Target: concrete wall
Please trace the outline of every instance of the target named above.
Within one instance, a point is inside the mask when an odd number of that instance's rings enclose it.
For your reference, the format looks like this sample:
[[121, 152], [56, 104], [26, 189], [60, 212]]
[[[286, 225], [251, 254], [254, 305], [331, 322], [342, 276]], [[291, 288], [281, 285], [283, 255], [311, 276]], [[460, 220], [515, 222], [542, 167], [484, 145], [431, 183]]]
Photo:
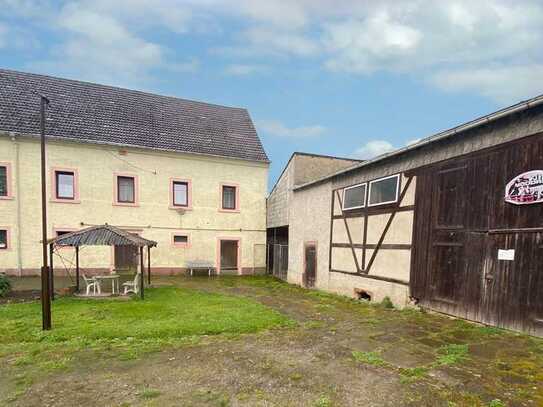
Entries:
[[267, 228], [274, 228], [289, 225], [289, 220], [290, 202], [292, 194], [292, 189], [294, 185], [294, 160], [291, 159], [284, 170], [271, 193], [267, 199]]
[[[218, 238], [241, 238], [241, 266], [245, 273], [265, 265], [266, 221], [265, 220], [268, 164], [223, 158], [174, 153], [157, 152], [141, 149], [123, 149], [127, 154], [120, 155], [118, 148], [65, 142], [48, 142], [47, 152], [48, 228], [49, 236], [54, 236], [55, 229], [80, 229], [82, 224], [100, 224], [107, 223], [125, 228], [158, 242], [158, 247], [151, 252], [155, 272], [169, 273], [183, 271], [188, 260], [204, 260], [217, 263]], [[0, 136], [0, 162], [10, 163], [12, 170], [13, 199], [0, 200], [0, 226], [8, 228], [11, 236], [10, 249], [0, 251], [0, 271], [31, 273], [37, 272], [41, 264], [41, 233], [39, 144], [37, 140], [26, 138], [12, 139]], [[52, 168], [69, 168], [78, 171], [79, 203], [60, 203], [51, 198]], [[114, 176], [118, 173], [138, 176], [139, 201], [137, 206], [119, 206], [114, 204]], [[181, 215], [178, 211], [170, 208], [170, 178], [189, 179], [192, 184], [192, 208]], [[81, 250], [81, 266], [90, 269], [104, 269], [113, 266], [113, 250], [108, 247], [100, 248], [86, 247]], [[228, 212], [221, 211], [221, 182], [239, 185], [240, 211]], [[188, 247], [175, 247], [172, 243], [172, 233], [186, 233], [191, 241]], [[73, 260], [71, 249], [62, 249], [67, 262]], [[56, 265], [60, 267], [60, 260], [56, 258]]]

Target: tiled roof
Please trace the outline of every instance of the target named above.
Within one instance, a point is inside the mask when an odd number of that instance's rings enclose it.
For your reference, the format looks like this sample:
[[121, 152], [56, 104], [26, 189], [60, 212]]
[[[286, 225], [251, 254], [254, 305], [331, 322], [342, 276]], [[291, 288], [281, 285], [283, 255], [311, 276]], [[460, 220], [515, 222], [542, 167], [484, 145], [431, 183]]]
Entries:
[[0, 69], [0, 131], [32, 135], [39, 134], [39, 93], [51, 100], [47, 114], [46, 135], [84, 142], [132, 146], [162, 150], [211, 155], [259, 161], [269, 161], [247, 110], [240, 108], [227, 107], [97, 84]]

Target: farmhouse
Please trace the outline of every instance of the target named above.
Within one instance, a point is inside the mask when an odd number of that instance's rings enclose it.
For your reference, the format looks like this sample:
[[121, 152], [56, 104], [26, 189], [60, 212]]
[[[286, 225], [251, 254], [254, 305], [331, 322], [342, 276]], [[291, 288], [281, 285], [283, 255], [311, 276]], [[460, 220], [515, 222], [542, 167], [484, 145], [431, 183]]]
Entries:
[[[41, 234], [39, 113], [40, 94], [50, 99], [46, 123], [47, 147], [47, 185], [49, 221], [48, 230], [51, 238], [85, 227], [107, 223], [156, 242], [153, 257], [153, 273], [173, 274], [185, 271], [189, 262], [213, 265], [221, 273], [251, 273], [265, 266], [267, 177], [269, 162], [247, 110], [204, 103], [95, 84], [0, 69], [0, 270], [13, 275], [38, 275], [41, 264], [40, 238]], [[111, 269], [135, 269], [138, 263], [137, 247], [91, 248], [81, 259], [81, 269], [87, 273], [99, 273]], [[56, 274], [65, 271], [66, 265], [55, 259]], [[72, 248], [61, 249], [65, 259], [70, 260]]]
[[[540, 178], [543, 173], [543, 96], [539, 96], [440, 133], [396, 151], [293, 187], [288, 200], [288, 232], [282, 244], [288, 247], [288, 282], [373, 301], [381, 301], [388, 296], [397, 307], [418, 304], [429, 309], [496, 326], [543, 335], [543, 196], [540, 192]], [[279, 216], [273, 213], [282, 205], [268, 205], [268, 220]], [[268, 200], [277, 200], [275, 188]], [[285, 171], [278, 184], [284, 183]]]

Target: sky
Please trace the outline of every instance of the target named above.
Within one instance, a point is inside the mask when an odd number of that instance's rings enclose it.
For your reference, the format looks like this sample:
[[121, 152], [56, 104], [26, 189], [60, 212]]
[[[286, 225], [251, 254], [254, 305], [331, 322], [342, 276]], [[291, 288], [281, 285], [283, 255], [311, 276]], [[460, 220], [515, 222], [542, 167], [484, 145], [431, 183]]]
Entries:
[[402, 0], [360, 1], [328, 0], [101, 0], [86, 1], [0, 0], [0, 67], [94, 82], [248, 109], [271, 162], [270, 189], [293, 151], [368, 159], [520, 101], [543, 93], [543, 0], [454, 0], [448, 1]]

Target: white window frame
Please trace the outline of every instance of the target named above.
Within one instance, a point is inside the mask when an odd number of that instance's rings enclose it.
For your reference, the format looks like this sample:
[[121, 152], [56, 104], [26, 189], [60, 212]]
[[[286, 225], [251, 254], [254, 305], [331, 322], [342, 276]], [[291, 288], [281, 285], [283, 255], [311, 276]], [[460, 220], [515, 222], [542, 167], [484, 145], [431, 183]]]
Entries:
[[[400, 180], [400, 173], [376, 179], [369, 182], [368, 197], [368, 207], [372, 207], [384, 205], [398, 202], [399, 196]], [[397, 179], [396, 186], [396, 196], [394, 200], [382, 202], [371, 204], [371, 195], [372, 187], [371, 189], [372, 184], [391, 178], [395, 178]]]
[[[363, 183], [362, 183], [343, 188], [343, 195], [342, 210], [352, 210], [362, 208], [364, 208], [366, 205], [368, 194], [368, 187], [367, 182]], [[345, 198], [345, 194], [347, 190], [359, 187], [364, 186], [365, 191], [364, 200], [363, 204], [358, 206], [352, 207], [345, 207], [345, 202], [346, 202]]]

